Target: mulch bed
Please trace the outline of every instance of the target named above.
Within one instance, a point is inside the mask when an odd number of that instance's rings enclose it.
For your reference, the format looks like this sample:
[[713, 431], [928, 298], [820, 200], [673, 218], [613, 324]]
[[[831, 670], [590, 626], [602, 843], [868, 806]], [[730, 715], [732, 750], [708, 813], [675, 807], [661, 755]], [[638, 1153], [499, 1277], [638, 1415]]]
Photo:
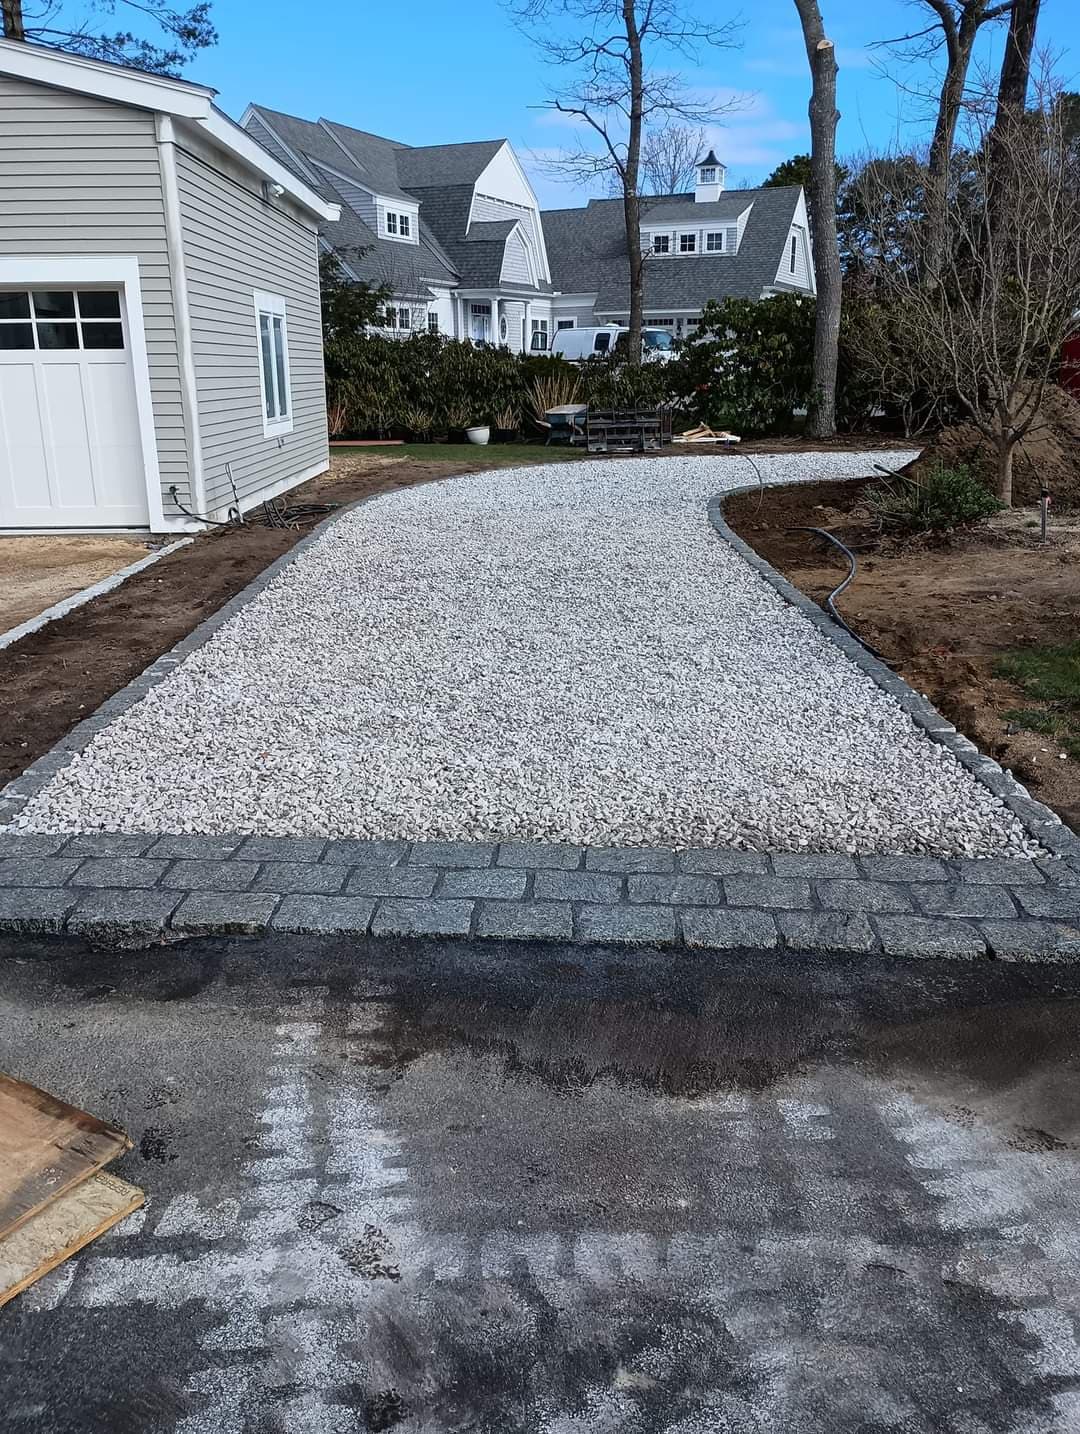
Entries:
[[810, 597], [821, 604], [847, 571], [847, 561], [809, 534], [787, 531], [802, 526], [825, 528], [854, 550], [859, 560], [859, 574], [837, 606], [857, 634], [876, 647], [899, 673], [985, 751], [1010, 770], [1039, 798], [1080, 831], [1080, 762], [1061, 759], [1054, 739], [1014, 728], [1006, 713], [1032, 705], [1021, 689], [994, 672], [1003, 653], [1075, 641], [1080, 628], [1080, 528], [1054, 533], [1045, 549], [1023, 517], [959, 532], [950, 538], [881, 539], [860, 499], [868, 484], [835, 482], [773, 489], [733, 497], [725, 506], [726, 520], [743, 539]]

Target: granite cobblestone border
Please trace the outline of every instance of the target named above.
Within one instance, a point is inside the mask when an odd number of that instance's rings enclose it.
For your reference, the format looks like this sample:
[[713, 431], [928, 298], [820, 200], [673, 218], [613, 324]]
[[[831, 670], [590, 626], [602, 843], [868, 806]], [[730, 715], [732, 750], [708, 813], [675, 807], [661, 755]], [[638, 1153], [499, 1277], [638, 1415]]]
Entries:
[[[561, 940], [713, 949], [732, 948], [1040, 960], [1080, 959], [1080, 840], [901, 680], [751, 550], [725, 523], [719, 497], [708, 506], [712, 526], [752, 567], [903, 707], [922, 730], [945, 747], [1011, 808], [1051, 855], [1044, 859], [958, 860], [937, 857], [753, 852], [737, 849], [604, 848], [521, 840], [461, 842], [104, 833], [53, 835], [0, 831], [0, 934], [77, 936], [99, 945], [153, 945], [196, 936], [262, 932]], [[0, 792], [0, 825], [7, 822], [112, 720], [139, 700], [265, 588], [354, 504], [338, 510]], [[750, 483], [722, 497], [757, 488]]]

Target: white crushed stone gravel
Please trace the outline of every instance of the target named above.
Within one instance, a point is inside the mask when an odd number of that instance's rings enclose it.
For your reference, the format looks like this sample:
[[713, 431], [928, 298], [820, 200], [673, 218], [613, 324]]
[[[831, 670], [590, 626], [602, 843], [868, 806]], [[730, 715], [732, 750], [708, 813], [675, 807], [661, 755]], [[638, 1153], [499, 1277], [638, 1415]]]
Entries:
[[[728, 457], [689, 457], [561, 464], [479, 474], [382, 496], [347, 515], [148, 696], [107, 728], [22, 811], [17, 826], [44, 832], [99, 830], [471, 839], [515, 837], [620, 845], [732, 845], [752, 849], [997, 855], [1040, 851], [1009, 811], [745, 564], [711, 529], [706, 499], [753, 476], [748, 464]], [[901, 464], [910, 454], [780, 454], [755, 460], [769, 483], [866, 475], [874, 461]]]

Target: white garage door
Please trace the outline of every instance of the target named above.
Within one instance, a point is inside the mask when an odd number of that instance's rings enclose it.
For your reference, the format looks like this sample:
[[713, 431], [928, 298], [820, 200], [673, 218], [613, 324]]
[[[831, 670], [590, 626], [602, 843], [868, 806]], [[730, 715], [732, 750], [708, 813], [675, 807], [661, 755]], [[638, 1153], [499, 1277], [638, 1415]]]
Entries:
[[129, 342], [121, 294], [117, 288], [0, 289], [0, 529], [145, 527], [150, 522]]

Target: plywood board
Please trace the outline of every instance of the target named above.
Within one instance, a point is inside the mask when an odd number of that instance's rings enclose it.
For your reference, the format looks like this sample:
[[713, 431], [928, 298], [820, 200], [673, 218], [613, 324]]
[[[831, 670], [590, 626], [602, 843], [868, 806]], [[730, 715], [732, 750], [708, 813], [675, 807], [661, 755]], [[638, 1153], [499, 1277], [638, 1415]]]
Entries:
[[143, 1204], [143, 1191], [102, 1171], [83, 1182], [22, 1223], [20, 1227], [0, 1241], [0, 1307]]
[[6, 1236], [43, 1207], [95, 1173], [100, 1168], [132, 1146], [124, 1132], [21, 1081], [0, 1072], [0, 1238]]

